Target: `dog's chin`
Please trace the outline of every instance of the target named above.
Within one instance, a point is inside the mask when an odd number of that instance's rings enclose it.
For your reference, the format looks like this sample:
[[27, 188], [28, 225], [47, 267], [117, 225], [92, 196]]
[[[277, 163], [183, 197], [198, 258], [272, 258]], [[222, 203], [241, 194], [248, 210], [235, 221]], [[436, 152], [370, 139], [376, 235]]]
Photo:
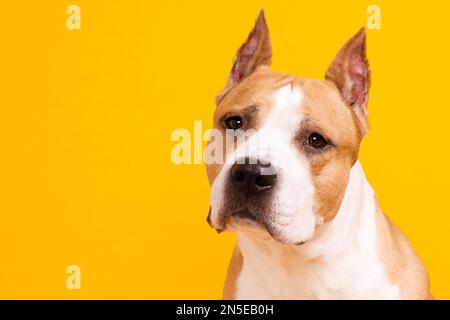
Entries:
[[252, 234], [260, 236], [260, 237], [269, 239], [271, 236], [270, 234], [262, 223], [251, 217], [251, 213], [248, 212], [246, 208], [245, 210], [238, 211], [234, 213], [229, 215], [225, 220], [224, 225], [225, 226], [224, 230], [231, 232], [243, 232]]
[[227, 217], [224, 222], [224, 227], [223, 231], [235, 232], [239, 232], [244, 233], [262, 241], [274, 241], [280, 244], [285, 245], [294, 245], [299, 246], [304, 244], [309, 240], [290, 240], [281, 232], [261, 221], [256, 220], [253, 214], [246, 209], [243, 209], [232, 214]]

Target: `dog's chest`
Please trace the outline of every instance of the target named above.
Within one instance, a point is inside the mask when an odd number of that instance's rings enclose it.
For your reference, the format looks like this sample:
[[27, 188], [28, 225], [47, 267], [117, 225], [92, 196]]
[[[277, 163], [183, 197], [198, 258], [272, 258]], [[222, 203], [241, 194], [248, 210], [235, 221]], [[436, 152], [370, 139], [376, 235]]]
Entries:
[[395, 299], [400, 297], [398, 287], [390, 283], [384, 271], [383, 266], [377, 258], [358, 251], [344, 255], [307, 261], [301, 258], [276, 261], [266, 261], [260, 256], [247, 256], [243, 263], [242, 271], [238, 278], [236, 299]]

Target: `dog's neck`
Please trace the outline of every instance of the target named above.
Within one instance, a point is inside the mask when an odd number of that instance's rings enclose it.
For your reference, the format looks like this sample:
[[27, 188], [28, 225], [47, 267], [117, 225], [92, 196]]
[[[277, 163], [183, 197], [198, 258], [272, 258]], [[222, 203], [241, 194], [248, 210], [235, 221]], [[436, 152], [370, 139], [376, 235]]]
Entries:
[[267, 261], [278, 261], [275, 259], [271, 259], [269, 255], [283, 255], [285, 254], [291, 257], [293, 255], [306, 260], [342, 254], [348, 251], [354, 250], [356, 247], [365, 251], [366, 253], [376, 255], [376, 224], [377, 206], [374, 192], [366, 179], [363, 169], [358, 160], [351, 170], [349, 180], [341, 206], [336, 216], [332, 221], [321, 226], [316, 231], [316, 235], [305, 244], [297, 246], [282, 245], [272, 240], [262, 240], [257, 238], [243, 233], [238, 235], [239, 246], [245, 258], [247, 252], [254, 255], [255, 249], [259, 252], [268, 255]]

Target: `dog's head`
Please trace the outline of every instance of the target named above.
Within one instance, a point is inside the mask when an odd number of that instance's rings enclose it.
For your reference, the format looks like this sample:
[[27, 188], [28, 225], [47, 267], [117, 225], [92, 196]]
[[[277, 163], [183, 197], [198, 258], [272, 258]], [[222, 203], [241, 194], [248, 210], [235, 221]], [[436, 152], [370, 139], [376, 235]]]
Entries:
[[212, 185], [211, 196], [211, 210], [207, 221], [218, 230], [236, 230], [255, 233], [263, 237], [269, 237], [285, 244], [301, 244], [311, 239], [317, 227], [332, 220], [338, 211], [348, 182], [350, 170], [358, 157], [360, 143], [367, 130], [367, 105], [369, 86], [369, 70], [365, 52], [365, 33], [364, 28], [347, 42], [337, 55], [326, 73], [325, 80], [316, 80], [299, 78], [292, 75], [274, 72], [269, 69], [272, 55], [269, 31], [262, 11], [252, 31], [238, 52], [225, 89], [217, 98], [217, 106], [214, 117], [214, 128], [223, 134], [212, 137], [209, 144], [219, 145], [225, 156], [223, 163], [211, 163], [207, 165], [208, 176]]

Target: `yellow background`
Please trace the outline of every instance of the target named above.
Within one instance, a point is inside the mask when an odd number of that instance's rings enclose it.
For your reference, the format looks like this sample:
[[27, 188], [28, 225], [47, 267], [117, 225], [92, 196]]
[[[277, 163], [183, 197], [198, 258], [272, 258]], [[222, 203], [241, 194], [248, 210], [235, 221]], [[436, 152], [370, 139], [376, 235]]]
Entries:
[[[171, 132], [178, 127], [193, 130], [193, 120], [204, 120], [204, 130], [211, 125], [215, 95], [224, 85], [235, 51], [248, 35], [260, 8], [265, 8], [274, 47], [274, 69], [321, 79], [337, 49], [366, 22], [367, 5], [378, 4], [382, 11], [382, 29], [368, 32], [368, 53], [373, 73], [372, 93], [369, 107], [372, 130], [362, 146], [361, 160], [385, 210], [409, 238], [430, 272], [433, 292], [439, 298], [450, 298], [450, 227], [449, 78], [450, 71], [449, 2], [432, 0], [416, 5], [415, 1], [325, 1], [321, 0], [307, 1], [128, 1], [1, 1], [0, 8], [0, 241], [0, 298], [219, 298], [234, 238], [231, 234], [218, 235], [206, 225], [209, 187], [203, 165], [176, 166], [171, 163], [170, 152], [175, 143], [170, 141]], [[66, 267], [72, 264], [81, 266], [81, 290], [67, 290], [66, 285]], [[81, 7], [81, 30], [68, 30], [66, 9], [72, 3]]]

